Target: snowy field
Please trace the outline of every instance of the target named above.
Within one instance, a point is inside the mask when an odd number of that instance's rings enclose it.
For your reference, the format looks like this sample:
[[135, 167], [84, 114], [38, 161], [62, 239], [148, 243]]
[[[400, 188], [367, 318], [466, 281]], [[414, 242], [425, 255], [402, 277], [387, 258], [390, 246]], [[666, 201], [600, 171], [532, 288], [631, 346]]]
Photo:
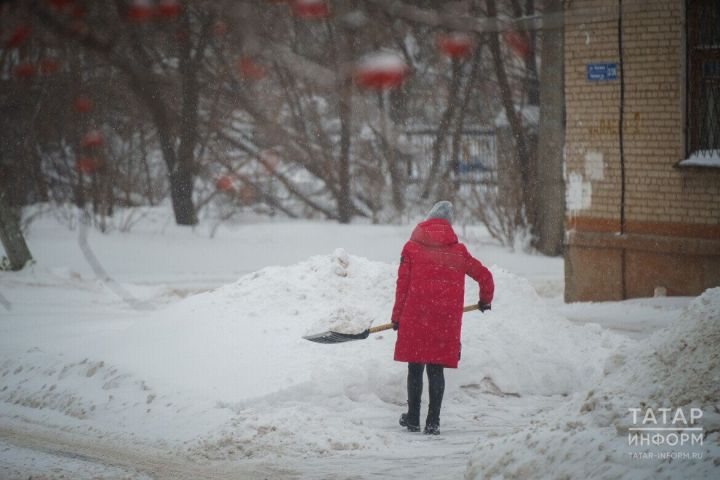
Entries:
[[[492, 269], [497, 283], [492, 312], [464, 314], [463, 355], [459, 370], [448, 371], [439, 438], [405, 432], [396, 422], [405, 405], [405, 365], [391, 361], [395, 335], [390, 330], [361, 341], [326, 346], [302, 340], [303, 335], [331, 328], [354, 332], [390, 321], [398, 256], [413, 227], [360, 225], [250, 219], [219, 228], [211, 238], [211, 228], [181, 229], [171, 223], [166, 211], [153, 211], [129, 232], [87, 233], [90, 249], [112, 281], [100, 279], [79, 246], [80, 233], [45, 215], [31, 225], [28, 240], [37, 264], [19, 273], [0, 273], [0, 479], [101, 478], [105, 479], [196, 478], [711, 478], [720, 475], [719, 416], [720, 289], [709, 290], [700, 298], [661, 298], [590, 304], [563, 304], [562, 260], [512, 252], [493, 242], [481, 228], [456, 228], [471, 252]], [[632, 460], [626, 442], [628, 407], [666, 405], [692, 405], [703, 410], [706, 433], [701, 460]], [[466, 304], [477, 302], [477, 286], [467, 282]]]

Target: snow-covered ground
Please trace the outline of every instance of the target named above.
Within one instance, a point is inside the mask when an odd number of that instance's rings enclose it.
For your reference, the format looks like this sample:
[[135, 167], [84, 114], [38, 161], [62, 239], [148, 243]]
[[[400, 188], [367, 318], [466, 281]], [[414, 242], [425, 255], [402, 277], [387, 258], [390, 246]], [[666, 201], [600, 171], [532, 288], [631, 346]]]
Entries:
[[[607, 365], [630, 365], [626, 358], [668, 332], [646, 338], [663, 327], [707, 317], [703, 327], [718, 326], [717, 295], [707, 294], [705, 311], [685, 297], [567, 305], [562, 302], [562, 260], [511, 252], [493, 242], [480, 227], [457, 228], [473, 254], [493, 269], [497, 294], [491, 312], [466, 314], [463, 329], [463, 358], [458, 370], [448, 371], [440, 438], [407, 433], [396, 424], [404, 404], [405, 365], [392, 361], [393, 331], [376, 334], [366, 340], [335, 345], [312, 344], [300, 337], [331, 327], [353, 332], [390, 321], [397, 257], [413, 226], [339, 225], [325, 222], [252, 220], [220, 227], [211, 239], [210, 228], [182, 229], [170, 224], [167, 211], [152, 211], [130, 233], [89, 231], [88, 245], [114, 283], [101, 282], [79, 247], [79, 229], [69, 230], [47, 215], [33, 222], [27, 239], [38, 264], [18, 273], [0, 272], [0, 422], [0, 478], [203, 478], [483, 478], [490, 475], [528, 477], [603, 476], [604, 460], [593, 457], [595, 470], [582, 470], [587, 449], [611, 446], [619, 456], [623, 437], [588, 411], [579, 412], [594, 391], [616, 392], [623, 380]], [[651, 478], [663, 463], [641, 460], [606, 469], [609, 477]], [[685, 463], [687, 472], [720, 472], [716, 432], [707, 436], [705, 460]], [[560, 456], [539, 469], [547, 454], [525, 436], [535, 432], [541, 442], [550, 442], [555, 450], [570, 441], [575, 460], [564, 462]], [[556, 426], [563, 414], [588, 427], [569, 432]], [[466, 303], [477, 299], [477, 287], [468, 281]], [[635, 407], [618, 402], [611, 408]], [[628, 403], [645, 397], [628, 395]]]

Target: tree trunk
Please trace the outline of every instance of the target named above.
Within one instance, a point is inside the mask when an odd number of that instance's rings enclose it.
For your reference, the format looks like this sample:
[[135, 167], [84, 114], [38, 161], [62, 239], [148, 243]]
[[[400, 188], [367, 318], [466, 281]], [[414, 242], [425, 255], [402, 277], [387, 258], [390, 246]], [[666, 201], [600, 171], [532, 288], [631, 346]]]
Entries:
[[390, 176], [392, 198], [396, 213], [400, 214], [404, 211], [405, 206], [402, 182], [401, 176], [401, 172], [396, 161], [395, 142], [390, 140], [392, 136], [393, 140], [395, 132], [390, 133], [389, 118], [389, 97], [386, 92], [378, 92], [379, 104], [381, 108], [381, 119], [382, 141], [386, 155], [385, 155], [388, 167], [388, 171]]
[[[172, 204], [177, 225], [197, 225], [197, 218], [192, 198], [195, 172], [194, 157], [197, 135], [197, 109], [199, 93], [197, 82], [197, 71], [204, 54], [212, 23], [210, 17], [207, 17], [193, 58], [190, 43], [191, 34], [181, 36], [181, 71], [183, 86], [183, 98], [181, 118], [181, 143], [178, 154], [175, 149], [177, 135], [174, 135], [173, 108], [164, 101], [161, 89], [153, 82], [146, 81], [155, 74], [152, 69], [135, 58], [121, 56], [114, 48], [112, 43], [90, 35], [80, 34], [68, 28], [39, 6], [38, 2], [33, 2], [32, 10], [40, 19], [56, 33], [64, 38], [72, 38], [84, 47], [101, 55], [107, 62], [120, 70], [127, 76], [129, 87], [150, 112], [156, 129], [164, 161], [168, 169]], [[189, 26], [187, 8], [182, 9], [184, 26]], [[183, 118], [188, 111], [194, 112], [192, 118]], [[136, 51], [142, 51], [136, 44]], [[184, 30], [189, 33], [189, 28]]]
[[187, 169], [179, 168], [171, 172], [169, 177], [170, 181], [170, 185], [171, 197], [175, 218], [177, 225], [193, 226], [198, 222], [192, 197], [194, 184], [193, 174]]
[[172, 129], [165, 106], [152, 100], [145, 105], [149, 108], [153, 117], [165, 163], [167, 167], [170, 186], [171, 201], [175, 218], [177, 225], [193, 226], [198, 222], [194, 204], [192, 199], [194, 186], [194, 174], [192, 170], [192, 165], [188, 165], [187, 157], [183, 162], [179, 161], [173, 146]]
[[[157, 133], [164, 161], [168, 170], [172, 206], [177, 225], [183, 225], [192, 226], [198, 223], [195, 207], [193, 201], [194, 177], [194, 148], [196, 144], [197, 110], [199, 91], [193, 82], [188, 86], [186, 77], [183, 78], [183, 92], [182, 115], [180, 128], [181, 132], [180, 146], [177, 153], [174, 148], [175, 140], [171, 118], [170, 108], [162, 101], [160, 93], [154, 89], [150, 89], [143, 80], [142, 75], [130, 70], [128, 74], [130, 86], [134, 92], [150, 111]], [[194, 117], [189, 119], [185, 116], [194, 111]]]
[[[182, 37], [180, 43], [180, 61], [179, 68], [182, 80], [182, 101], [179, 144], [177, 152], [177, 163], [170, 173], [171, 194], [177, 225], [194, 225], [198, 222], [193, 199], [195, 164], [195, 152], [198, 141], [198, 113], [200, 93], [200, 87], [198, 79], [198, 72], [206, 45], [206, 38], [208, 34], [208, 20], [206, 20], [200, 33], [194, 54], [191, 38], [189, 34]], [[189, 14], [185, 8], [181, 21], [185, 31], [190, 33], [191, 29]]]
[[[516, 112], [512, 92], [500, 49], [500, 39], [498, 33], [488, 34], [488, 44], [492, 57], [496, 75], [500, 89], [500, 97], [512, 134], [515, 148], [520, 180], [520, 192], [526, 218], [534, 233], [535, 223], [532, 206], [535, 202], [536, 182], [537, 177], [533, 176], [530, 144], [522, 122], [522, 112]], [[497, 6], [494, 0], [486, 0], [488, 17], [497, 17]], [[520, 211], [515, 214], [521, 219]]]
[[[352, 217], [352, 206], [350, 174], [350, 168], [351, 160], [350, 156], [351, 142], [352, 102], [352, 81], [349, 76], [340, 85], [338, 110], [340, 123], [340, 149], [338, 178], [339, 186], [338, 190], [339, 195], [337, 199], [338, 205], [338, 219], [340, 223], [349, 223]], [[335, 50], [339, 43], [336, 39], [332, 29], [328, 23], [329, 40], [333, 43], [333, 53], [337, 71], [339, 72], [338, 60], [346, 61], [354, 57], [354, 40], [351, 32], [341, 36], [344, 44], [339, 51]]]
[[[522, 112], [516, 112], [511, 90], [501, 53], [498, 32], [488, 35], [488, 43], [492, 56], [501, 96], [501, 100], [514, 138], [518, 162], [520, 166], [520, 176], [522, 184], [523, 200], [525, 208], [529, 209], [533, 202], [533, 190], [530, 186], [530, 173], [528, 141], [521, 120]], [[488, 17], [494, 17], [498, 14], [495, 0], [486, 0], [487, 12]]]
[[7, 202], [5, 198], [5, 193], [0, 191], [0, 239], [7, 255], [12, 270], [21, 270], [32, 258], [31, 254], [23, 236], [20, 226], [19, 218]]
[[351, 116], [351, 85], [349, 81], [346, 81], [342, 88], [340, 96], [339, 113], [341, 128], [339, 174], [339, 182], [338, 215], [340, 223], [349, 223], [352, 217], [352, 207], [350, 177], [350, 152], [351, 132], [350, 128]]
[[[539, 193], [536, 204], [537, 232], [538, 236], [536, 246], [539, 251], [547, 255], [559, 255], [563, 248], [565, 204], [565, 187], [563, 177], [564, 115], [564, 88], [563, 77], [564, 65], [563, 54], [564, 46], [564, 30], [560, 27], [553, 29], [545, 29], [543, 33], [541, 59], [540, 123], [539, 128], [538, 162], [542, 166], [538, 170]], [[544, 12], [550, 14], [562, 12], [562, 0], [545, 0]]]
[[457, 107], [458, 95], [460, 88], [462, 68], [462, 64], [459, 60], [453, 59], [451, 79], [448, 96], [448, 103], [439, 123], [435, 140], [432, 149], [432, 156], [430, 168], [423, 189], [421, 196], [422, 199], [428, 199], [435, 188], [437, 183], [437, 177], [442, 158], [443, 149], [445, 145], [448, 132]]
[[[538, 71], [536, 59], [537, 34], [535, 30], [526, 30], [525, 33], [528, 43], [528, 50], [524, 59], [526, 73], [524, 83], [524, 89], [527, 95], [527, 103], [530, 105], [539, 105], [540, 100]], [[525, 10], [516, 16], [531, 16], [535, 14], [534, 0], [525, 0]]]

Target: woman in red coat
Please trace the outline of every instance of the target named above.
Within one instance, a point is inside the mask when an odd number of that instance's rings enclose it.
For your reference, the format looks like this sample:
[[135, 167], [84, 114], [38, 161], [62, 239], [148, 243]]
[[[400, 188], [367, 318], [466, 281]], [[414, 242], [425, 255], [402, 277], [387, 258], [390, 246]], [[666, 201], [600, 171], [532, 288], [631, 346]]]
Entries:
[[461, 322], [463, 310], [465, 274], [478, 282], [480, 289], [479, 307], [481, 311], [489, 310], [494, 291], [493, 279], [489, 270], [469, 254], [465, 246], [458, 239], [451, 226], [453, 218], [453, 207], [450, 202], [442, 201], [435, 204], [424, 221], [417, 225], [403, 249], [398, 274], [395, 302], [391, 318], [394, 327], [398, 332], [394, 356], [395, 361], [408, 362], [408, 413], [401, 415], [400, 424], [412, 431], [419, 431], [420, 407], [423, 383], [423, 371], [427, 365], [430, 399], [424, 434], [439, 434], [439, 418], [444, 388], [444, 367], [456, 368], [460, 357]]

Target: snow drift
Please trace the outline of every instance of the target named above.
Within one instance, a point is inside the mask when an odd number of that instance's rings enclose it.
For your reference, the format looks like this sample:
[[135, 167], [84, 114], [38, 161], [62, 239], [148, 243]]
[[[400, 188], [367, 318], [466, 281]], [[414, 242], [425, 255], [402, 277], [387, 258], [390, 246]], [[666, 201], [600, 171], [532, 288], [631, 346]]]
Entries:
[[[714, 288], [707, 291], [691, 303], [677, 322], [657, 333], [642, 348], [631, 350], [626, 348], [611, 356], [605, 367], [605, 377], [599, 387], [590, 391], [581, 410], [591, 412], [599, 424], [620, 426], [629, 423], [627, 408], [630, 402], [640, 400], [642, 404], [654, 408], [667, 407], [698, 406], [708, 410], [720, 404], [720, 288]], [[704, 419], [709, 420], [712, 415], [709, 410]]]
[[[395, 333], [374, 336], [367, 340], [338, 345], [320, 345], [302, 340], [302, 335], [330, 328], [351, 333], [388, 321], [394, 298], [396, 266], [352, 256], [339, 249], [333, 255], [317, 256], [290, 267], [270, 267], [242, 277], [236, 283], [185, 300], [103, 342], [97, 354], [160, 388], [188, 390], [226, 402], [236, 402], [259, 397], [307, 383], [328, 393], [349, 388], [367, 388], [389, 401], [404, 402], [401, 385], [405, 366], [392, 362]], [[495, 267], [496, 297], [491, 313], [467, 313], [464, 318], [463, 359], [457, 376], [464, 384], [490, 381], [502, 391], [520, 394], [569, 394], [592, 381], [604, 359], [618, 344], [617, 338], [595, 326], [576, 326], [550, 312], [527, 281]], [[478, 297], [477, 286], [469, 280], [466, 295], [467, 303], [475, 303]], [[382, 385], [371, 379], [381, 371], [394, 372]], [[387, 391], [396, 391], [398, 396], [389, 396]]]
[[[466, 479], [488, 478], [501, 474], [505, 478], [572, 478], [581, 477], [604, 478], [710, 478], [717, 475], [720, 455], [720, 416], [717, 409], [720, 402], [720, 288], [714, 288], [692, 301], [679, 320], [641, 344], [629, 344], [607, 359], [603, 377], [597, 386], [583, 393], [578, 393], [573, 400], [546, 414], [521, 431], [479, 446], [469, 464]], [[680, 460], [669, 457], [663, 460], [649, 460], [631, 456], [638, 448], [628, 446], [628, 429], [634, 425], [630, 408], [657, 409], [662, 407], [671, 409], [696, 407], [703, 410], [701, 425], [707, 435], [702, 445], [679, 448], [646, 447], [641, 449], [656, 453], [670, 450], [701, 454], [702, 459]]]

